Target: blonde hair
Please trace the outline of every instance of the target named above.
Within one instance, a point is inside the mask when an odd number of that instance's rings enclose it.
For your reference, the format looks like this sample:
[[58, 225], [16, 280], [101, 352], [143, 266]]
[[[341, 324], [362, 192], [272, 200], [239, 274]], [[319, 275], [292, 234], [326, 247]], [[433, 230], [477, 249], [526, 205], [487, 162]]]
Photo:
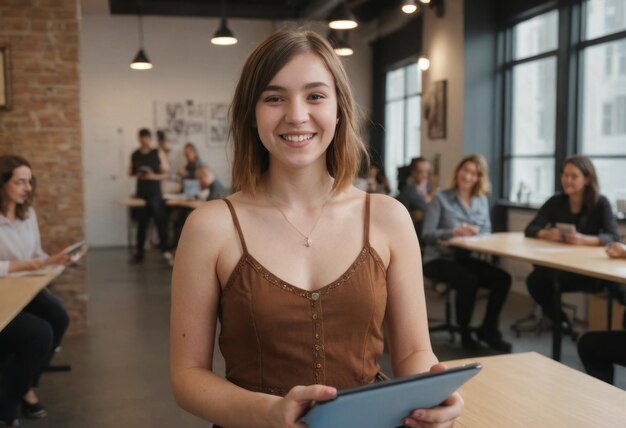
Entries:
[[465, 164], [471, 162], [475, 164], [477, 169], [478, 179], [471, 192], [472, 196], [487, 196], [491, 191], [491, 184], [489, 178], [488, 165], [486, 159], [481, 154], [471, 154], [464, 157], [455, 168], [451, 181], [450, 188], [455, 190], [458, 189], [458, 181], [457, 177], [459, 172]]
[[333, 193], [344, 189], [352, 183], [360, 167], [362, 159], [368, 159], [367, 151], [359, 135], [360, 115], [353, 98], [347, 75], [340, 60], [330, 45], [323, 37], [312, 31], [284, 30], [271, 35], [258, 45], [246, 60], [230, 108], [230, 132], [234, 147], [232, 178], [233, 191], [239, 190], [254, 194], [256, 187], [269, 166], [269, 153], [260, 140], [255, 124], [255, 110], [258, 99], [273, 77], [290, 61], [298, 55], [311, 52], [320, 58], [334, 79], [337, 99], [338, 122], [333, 139], [326, 152], [326, 163], [328, 172], [334, 178]]

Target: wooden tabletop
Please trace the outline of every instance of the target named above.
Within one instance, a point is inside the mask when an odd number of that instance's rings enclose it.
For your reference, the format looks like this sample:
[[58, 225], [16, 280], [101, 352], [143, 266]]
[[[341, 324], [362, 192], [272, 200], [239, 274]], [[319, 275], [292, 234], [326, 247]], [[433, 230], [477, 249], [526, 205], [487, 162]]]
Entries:
[[[176, 198], [174, 199], [165, 199], [166, 205], [172, 207], [179, 207], [193, 209], [197, 208], [205, 203], [207, 201], [195, 199], [182, 199]], [[126, 207], [131, 208], [144, 207], [146, 204], [145, 200], [140, 198], [130, 197], [125, 199], [116, 201], [118, 204]]]
[[520, 260], [534, 264], [581, 274], [619, 283], [626, 283], [626, 259], [612, 259], [607, 256], [604, 247], [578, 246], [525, 237], [522, 232], [506, 232], [470, 237], [456, 237], [446, 242], [452, 246], [478, 252]]
[[0, 332], [38, 293], [62, 273], [64, 269], [61, 265], [58, 269], [45, 275], [14, 277], [4, 277], [0, 278]]
[[480, 362], [483, 366], [481, 372], [462, 387], [460, 392], [465, 402], [465, 408], [455, 427], [482, 428], [518, 428], [538, 427], [545, 428], [620, 427], [626, 426], [626, 391], [624, 391], [534, 352], [529, 352], [446, 362], [449, 368], [472, 362]]

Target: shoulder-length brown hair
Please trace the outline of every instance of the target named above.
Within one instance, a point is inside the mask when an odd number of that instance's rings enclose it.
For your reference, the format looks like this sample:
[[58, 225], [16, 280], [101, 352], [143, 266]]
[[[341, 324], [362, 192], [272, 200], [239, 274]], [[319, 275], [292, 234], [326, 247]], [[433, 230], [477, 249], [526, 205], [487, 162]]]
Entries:
[[[4, 155], [0, 157], [0, 209], [3, 215], [7, 215], [7, 202], [5, 192], [5, 184], [11, 180], [15, 169], [21, 166], [26, 166], [32, 170], [31, 166], [27, 160], [19, 156], [13, 155]], [[15, 214], [18, 219], [23, 220], [27, 218], [28, 211], [32, 203], [35, 190], [35, 180], [33, 176], [32, 191], [29, 198], [23, 204], [17, 204]]]
[[491, 191], [491, 184], [489, 178], [488, 165], [486, 159], [481, 154], [471, 154], [464, 157], [455, 168], [451, 181], [450, 188], [456, 190], [458, 187], [458, 181], [457, 177], [459, 172], [465, 164], [471, 162], [475, 164], [477, 168], [478, 179], [472, 190], [472, 196], [487, 196]]
[[257, 130], [254, 126], [256, 105], [261, 94], [275, 75], [290, 61], [297, 55], [311, 52], [319, 56], [334, 79], [336, 90], [339, 119], [334, 138], [326, 152], [326, 163], [329, 174], [334, 178], [333, 192], [343, 190], [352, 183], [359, 169], [361, 160], [367, 157], [367, 151], [359, 135], [360, 115], [353, 98], [347, 75], [339, 58], [325, 39], [313, 31], [285, 30], [272, 34], [257, 46], [246, 60], [230, 108], [230, 133], [234, 146], [234, 153], [232, 173], [232, 189], [254, 194], [257, 185], [269, 166], [269, 153], [260, 140]]
[[560, 174], [562, 174], [564, 169], [567, 164], [570, 164], [579, 169], [585, 178], [589, 181], [583, 191], [583, 203], [588, 211], [592, 210], [599, 198], [600, 194], [600, 189], [596, 171], [592, 162], [588, 157], [577, 155], [569, 157], [564, 163]]

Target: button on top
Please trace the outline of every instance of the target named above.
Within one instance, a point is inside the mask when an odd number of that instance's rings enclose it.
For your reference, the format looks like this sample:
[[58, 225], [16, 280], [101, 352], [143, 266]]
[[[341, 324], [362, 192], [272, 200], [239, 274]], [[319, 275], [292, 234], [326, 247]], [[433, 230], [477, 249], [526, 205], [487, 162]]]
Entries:
[[319, 300], [320, 296], [320, 294], [316, 292], [314, 292], [313, 294], [312, 292], [311, 298], [314, 302], [315, 301]]
[[315, 321], [317, 318], [317, 314], [313, 314], [312, 317]]

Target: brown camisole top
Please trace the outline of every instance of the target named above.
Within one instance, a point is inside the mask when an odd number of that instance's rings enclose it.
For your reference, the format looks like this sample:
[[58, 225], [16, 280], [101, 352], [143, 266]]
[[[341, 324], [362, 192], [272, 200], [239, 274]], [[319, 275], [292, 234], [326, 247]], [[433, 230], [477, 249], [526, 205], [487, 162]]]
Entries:
[[368, 193], [365, 203], [363, 247], [350, 267], [335, 281], [314, 291], [307, 291], [282, 280], [263, 267], [248, 251], [236, 213], [230, 200], [224, 199], [229, 208], [244, 251], [220, 296], [219, 318], [221, 326], [219, 345], [225, 359], [227, 380], [248, 390], [283, 396], [295, 385], [325, 384], [342, 389], [374, 382], [380, 369], [379, 363], [383, 350], [382, 326], [387, 302], [386, 271], [381, 259], [369, 242], [369, 220], [370, 202]]

